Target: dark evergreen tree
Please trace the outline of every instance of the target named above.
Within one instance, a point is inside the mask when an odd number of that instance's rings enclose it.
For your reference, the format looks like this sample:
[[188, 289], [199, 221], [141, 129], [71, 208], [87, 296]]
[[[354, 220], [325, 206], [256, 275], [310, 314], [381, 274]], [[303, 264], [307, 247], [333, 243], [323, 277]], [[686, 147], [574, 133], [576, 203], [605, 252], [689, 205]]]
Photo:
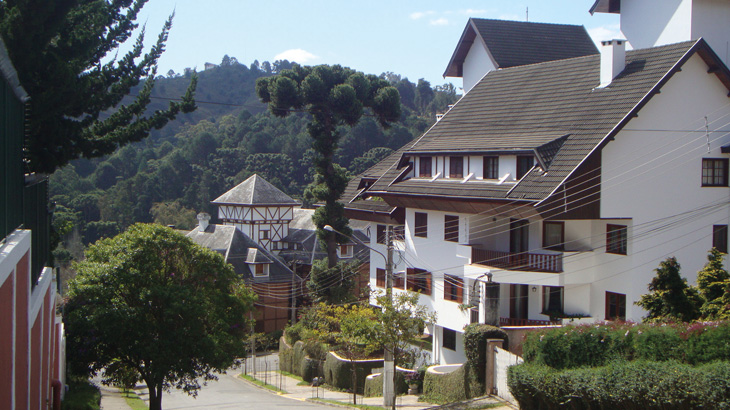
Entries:
[[[193, 96], [197, 80], [194, 75], [181, 102], [171, 102], [166, 110], [157, 111], [149, 115], [145, 113], [155, 81], [157, 61], [163, 52], [172, 22], [172, 15], [165, 24], [155, 43], [148, 52], [144, 53], [143, 32], [136, 40], [132, 49], [120, 59], [104, 62], [110, 54], [116, 53], [120, 45], [128, 40], [137, 27], [136, 18], [147, 0], [60, 0], [48, 1], [26, 0], [9, 0], [0, 2], [0, 32], [24, 88], [30, 97], [30, 112], [28, 134], [25, 143], [29, 170], [49, 173], [78, 157], [92, 158], [110, 154], [120, 146], [145, 138], [152, 129], [159, 129], [181, 112], [191, 112], [196, 108]], [[121, 106], [122, 99], [144, 79], [144, 85], [132, 102]]]
[[641, 296], [640, 300], [635, 304], [647, 310], [648, 314], [645, 320], [650, 322], [679, 321], [687, 322], [698, 319], [700, 315], [699, 309], [701, 302], [696, 290], [688, 285], [686, 279], [680, 276], [680, 266], [675, 257], [670, 257], [660, 263], [659, 268], [655, 269], [656, 275], [648, 286], [650, 293]]
[[729, 314], [730, 309], [726, 300], [728, 291], [730, 287], [730, 276], [725, 268], [723, 268], [723, 254], [713, 247], [708, 254], [708, 263], [697, 273], [697, 282], [699, 293], [702, 297], [704, 301], [701, 310], [703, 318], [710, 319], [718, 319]]

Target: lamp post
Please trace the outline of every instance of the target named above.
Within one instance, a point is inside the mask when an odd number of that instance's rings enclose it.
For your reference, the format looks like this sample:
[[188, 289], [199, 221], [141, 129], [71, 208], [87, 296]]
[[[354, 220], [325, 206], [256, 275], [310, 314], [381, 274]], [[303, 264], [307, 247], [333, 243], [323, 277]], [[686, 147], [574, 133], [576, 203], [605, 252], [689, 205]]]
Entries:
[[[383, 257], [386, 264], [386, 296], [392, 307], [393, 297], [392, 291], [393, 285], [393, 255], [392, 232], [392, 227], [387, 224], [386, 237], [387, 256], [353, 236], [346, 235], [336, 230], [330, 225], [326, 225], [322, 228], [327, 231], [334, 232], [354, 240]], [[395, 375], [394, 352], [386, 347], [384, 355], [383, 390], [384, 406], [389, 407], [395, 410], [395, 396], [394, 381]]]

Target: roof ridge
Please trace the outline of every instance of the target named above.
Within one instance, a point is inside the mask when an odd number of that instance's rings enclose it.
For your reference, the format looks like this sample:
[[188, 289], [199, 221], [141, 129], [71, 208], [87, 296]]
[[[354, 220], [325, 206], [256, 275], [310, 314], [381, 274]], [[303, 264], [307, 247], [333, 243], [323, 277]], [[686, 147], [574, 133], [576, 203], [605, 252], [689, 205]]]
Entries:
[[578, 27], [585, 27], [584, 25], [580, 24], [556, 23], [542, 22], [522, 21], [518, 20], [496, 19], [482, 18], [474, 17], [470, 17], [470, 20], [481, 21], [485, 21], [505, 23], [516, 23], [527, 24], [544, 25], [555, 26]]

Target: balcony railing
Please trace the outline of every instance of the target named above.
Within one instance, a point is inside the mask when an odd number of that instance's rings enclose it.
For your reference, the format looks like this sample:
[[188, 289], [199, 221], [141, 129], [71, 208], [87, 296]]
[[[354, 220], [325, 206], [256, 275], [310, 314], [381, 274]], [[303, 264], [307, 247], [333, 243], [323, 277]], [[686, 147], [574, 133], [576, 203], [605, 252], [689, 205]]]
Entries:
[[483, 249], [472, 247], [472, 264], [477, 264], [484, 265], [500, 269], [522, 271], [536, 272], [559, 273], [563, 272], [563, 253], [555, 253], [549, 254], [524, 252], [520, 253], [513, 253]]
[[560, 325], [560, 322], [554, 322], [547, 320], [522, 319], [514, 318], [506, 318], [502, 317], [500, 320], [500, 326], [539, 326]]

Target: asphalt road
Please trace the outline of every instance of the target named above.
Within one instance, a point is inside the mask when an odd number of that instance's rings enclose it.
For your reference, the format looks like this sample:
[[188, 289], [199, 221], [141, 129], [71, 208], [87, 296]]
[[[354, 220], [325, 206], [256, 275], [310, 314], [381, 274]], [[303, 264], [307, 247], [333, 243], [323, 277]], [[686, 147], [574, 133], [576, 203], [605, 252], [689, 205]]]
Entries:
[[196, 410], [251, 409], [262, 410], [266, 409], [299, 410], [304, 409], [308, 410], [321, 409], [332, 410], [332, 407], [282, 397], [270, 392], [255, 387], [250, 384], [231, 375], [225, 374], [219, 376], [219, 380], [210, 382], [199, 390], [197, 398], [192, 397], [180, 391], [174, 390], [169, 393], [165, 393], [161, 403], [164, 410]]

